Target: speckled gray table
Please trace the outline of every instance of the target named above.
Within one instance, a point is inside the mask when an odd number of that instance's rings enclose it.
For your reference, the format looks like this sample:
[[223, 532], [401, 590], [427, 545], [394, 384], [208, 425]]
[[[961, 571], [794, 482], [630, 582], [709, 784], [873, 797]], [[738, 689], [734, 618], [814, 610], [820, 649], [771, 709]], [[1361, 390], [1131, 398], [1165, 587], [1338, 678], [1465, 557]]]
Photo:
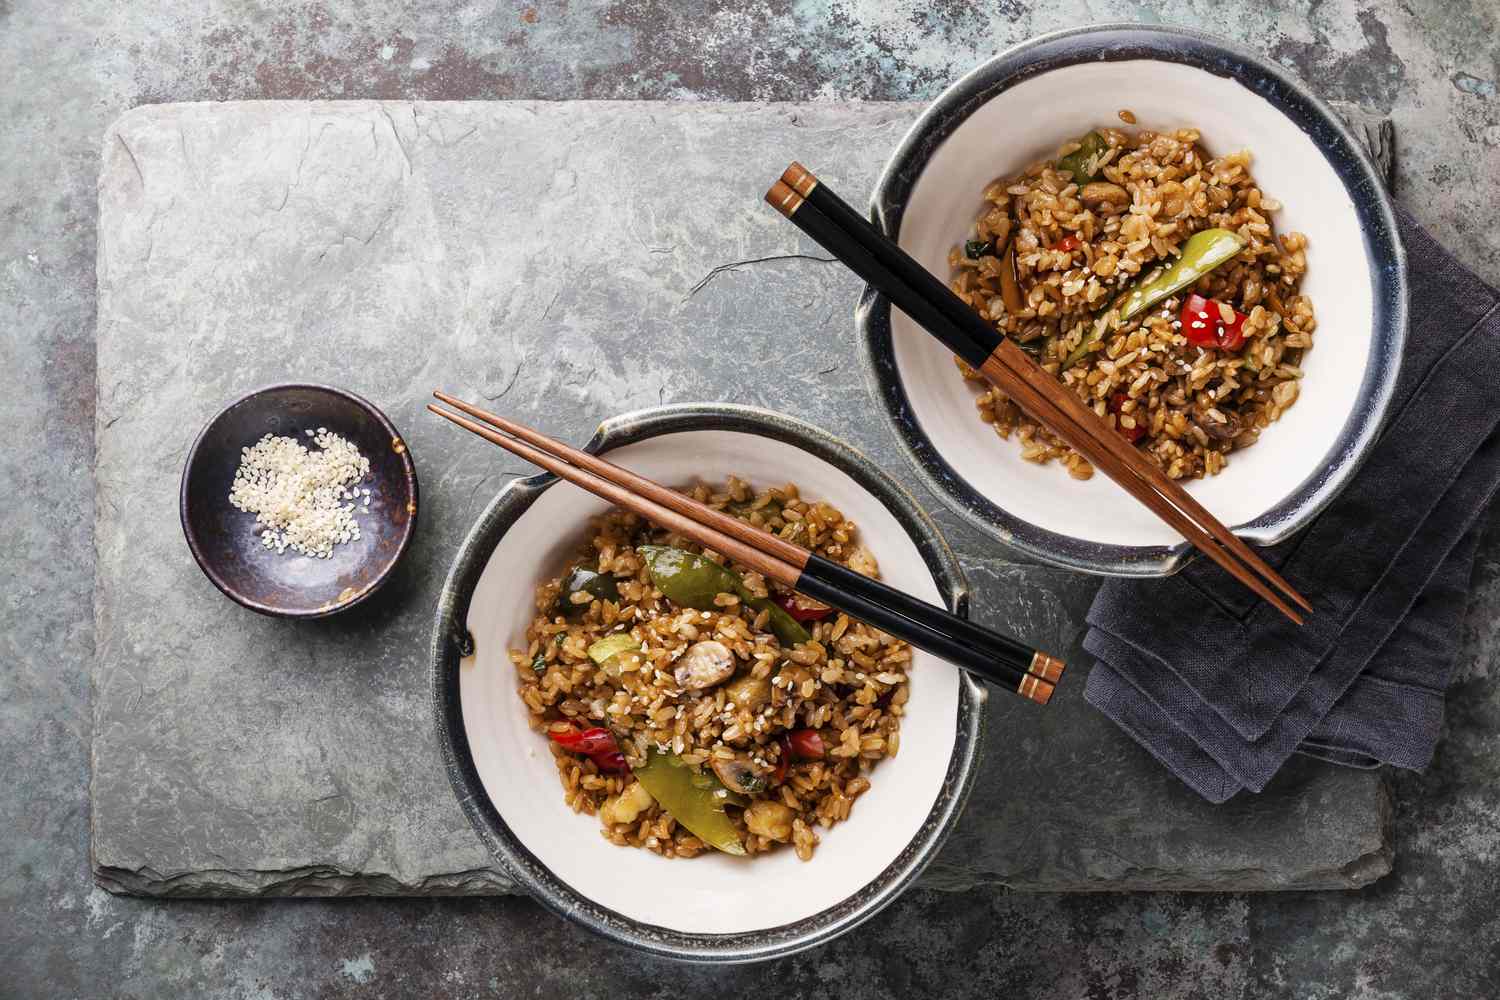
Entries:
[[[683, 105], [574, 103], [176, 105], [136, 109], [105, 136], [100, 184], [96, 536], [97, 564], [92, 803], [93, 860], [97, 881], [115, 891], [165, 895], [490, 893], [510, 890], [467, 827], [439, 767], [429, 722], [425, 651], [435, 594], [459, 538], [506, 477], [526, 469], [422, 413], [430, 388], [442, 385], [578, 441], [605, 415], [661, 402], [728, 399], [790, 411], [843, 434], [910, 486], [916, 485], [864, 391], [851, 336], [855, 280], [814, 253], [759, 197], [789, 159], [802, 157], [848, 192], [866, 191], [881, 159], [917, 111], [913, 105]], [[1200, 802], [1081, 701], [1082, 667], [1045, 712], [1008, 698], [992, 699], [988, 756], [968, 811], [925, 881], [929, 887], [1268, 889], [1359, 886], [1387, 872], [1392, 856], [1386, 790], [1375, 774], [1298, 763], [1267, 792], [1215, 808]], [[370, 604], [330, 621], [293, 623], [260, 618], [223, 600], [189, 559], [173, 504], [183, 453], [201, 424], [227, 400], [255, 385], [292, 378], [344, 384], [382, 405], [412, 446], [424, 492], [417, 543], [394, 581]], [[1019, 561], [962, 526], [920, 490], [965, 563], [981, 617], [1081, 663], [1080, 626], [1095, 580]], [[1006, 745], [1045, 749], [1016, 771]]]
[[1158, 20], [1224, 34], [1280, 62], [1328, 97], [1352, 101], [1395, 121], [1400, 139], [1398, 199], [1467, 265], [1500, 284], [1500, 203], [1484, 196], [1500, 173], [1500, 98], [1493, 40], [1500, 26], [1494, 3], [1373, 4], [1367, 0], [1198, 0], [901, 4], [852, 0], [718, 7], [633, 0], [533, 0], [514, 6], [459, 0], [295, 0], [99, 3], [88, 0], [2, 0], [0, 13], [0, 175], [0, 414], [11, 446], [1, 450], [0, 654], [0, 984], [6, 995], [154, 1000], [165, 995], [242, 1000], [513, 997], [545, 988], [569, 997], [775, 996], [781, 1000], [899, 1000], [957, 995], [1106, 1000], [1386, 1000], [1500, 996], [1500, 611], [1500, 512], [1491, 512], [1478, 562], [1444, 737], [1429, 773], [1391, 775], [1398, 853], [1393, 872], [1360, 892], [1020, 894], [984, 887], [957, 894], [916, 887], [862, 928], [827, 947], [778, 962], [729, 970], [675, 966], [609, 947], [523, 898], [166, 901], [109, 894], [92, 883], [88, 829], [93, 655], [96, 191], [104, 132], [129, 107], [168, 101], [305, 100], [362, 97], [408, 100], [619, 99], [754, 101], [926, 101], [984, 57], [1036, 34], [1090, 20]]

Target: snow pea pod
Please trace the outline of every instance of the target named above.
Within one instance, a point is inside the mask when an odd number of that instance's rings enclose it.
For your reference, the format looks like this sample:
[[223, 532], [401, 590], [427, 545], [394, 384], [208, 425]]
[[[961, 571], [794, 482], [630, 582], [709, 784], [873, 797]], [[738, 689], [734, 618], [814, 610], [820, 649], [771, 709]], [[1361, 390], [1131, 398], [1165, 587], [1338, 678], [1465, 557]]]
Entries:
[[1078, 148], [1057, 161], [1056, 169], [1069, 171], [1073, 181], [1081, 187], [1097, 178], [1100, 161], [1110, 147], [1107, 139], [1097, 131], [1091, 131], [1080, 139], [1080, 144]]
[[1246, 241], [1238, 234], [1229, 230], [1214, 228], [1195, 233], [1183, 246], [1181, 254], [1151, 279], [1135, 285], [1119, 300], [1120, 320], [1127, 320], [1149, 308], [1158, 302], [1194, 283], [1210, 271], [1229, 260], [1242, 250]]
[[655, 586], [671, 601], [681, 606], [703, 610], [715, 610], [714, 598], [720, 593], [733, 593], [756, 611], [769, 611], [768, 625], [783, 645], [790, 646], [810, 641], [811, 635], [785, 610], [768, 598], [753, 596], [735, 572], [698, 554], [668, 546], [640, 546], [637, 550], [645, 561]]
[[686, 829], [712, 847], [729, 855], [744, 856], [746, 852], [733, 823], [724, 811], [726, 805], [745, 806], [746, 800], [723, 786], [716, 777], [686, 764], [673, 754], [661, 752], [648, 748], [645, 764], [631, 768], [636, 778], [662, 807]]
[[601, 574], [587, 567], [582, 566], [574, 568], [564, 581], [559, 593], [557, 611], [568, 617], [580, 614], [589, 607], [589, 602], [575, 603], [571, 600], [573, 593], [584, 592], [596, 599], [618, 601], [620, 596], [615, 579], [611, 576]]
[[628, 632], [621, 632], [608, 635], [587, 647], [587, 655], [611, 677], [619, 677], [622, 672], [622, 657], [639, 653], [642, 643]]

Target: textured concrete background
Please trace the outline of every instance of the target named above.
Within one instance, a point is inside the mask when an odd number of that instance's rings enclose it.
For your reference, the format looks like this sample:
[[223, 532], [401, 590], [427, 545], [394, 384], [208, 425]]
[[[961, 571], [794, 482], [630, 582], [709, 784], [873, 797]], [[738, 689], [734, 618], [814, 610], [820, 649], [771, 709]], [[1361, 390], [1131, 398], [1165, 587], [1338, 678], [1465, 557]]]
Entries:
[[193, 5], [0, 0], [0, 338], [0, 418], [15, 443], [0, 454], [0, 525], [7, 585], [0, 607], [0, 768], [6, 773], [0, 816], [0, 994], [20, 996], [497, 996], [523, 993], [671, 997], [706, 993], [876, 997], [965, 993], [1101, 998], [1495, 996], [1500, 990], [1500, 877], [1500, 687], [1493, 675], [1500, 608], [1500, 517], [1482, 547], [1447, 737], [1430, 774], [1397, 777], [1399, 856], [1394, 874], [1360, 893], [1205, 897], [1158, 895], [1059, 897], [913, 892], [854, 936], [787, 962], [722, 973], [645, 963], [575, 932], [523, 900], [167, 904], [114, 898], [90, 885], [87, 856], [88, 663], [92, 654], [91, 575], [95, 177], [103, 128], [127, 107], [147, 102], [241, 98], [512, 98], [923, 99], [992, 50], [1044, 30], [1103, 18], [1158, 19], [1231, 33], [1292, 67], [1322, 92], [1392, 116], [1399, 130], [1399, 198], [1484, 277], [1500, 282], [1500, 107], [1494, 0], [1409, 4], [1174, 2], [1149, 8], [1128, 2], [951, 4], [811, 3], [747, 14], [732, 6], [690, 16], [669, 3], [564, 6], [433, 2], [414, 13], [392, 0], [319, 6], [210, 0]]

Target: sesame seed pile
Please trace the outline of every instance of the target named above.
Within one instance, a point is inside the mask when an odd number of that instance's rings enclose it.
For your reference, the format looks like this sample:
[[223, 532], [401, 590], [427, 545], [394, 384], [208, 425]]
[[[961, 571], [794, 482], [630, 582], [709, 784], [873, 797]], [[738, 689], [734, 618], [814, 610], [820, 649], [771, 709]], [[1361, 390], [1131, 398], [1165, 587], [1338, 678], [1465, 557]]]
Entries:
[[230, 503], [239, 510], [255, 514], [264, 546], [281, 554], [288, 549], [314, 558], [330, 558], [336, 545], [359, 539], [361, 533], [355, 515], [359, 501], [367, 513], [372, 491], [357, 485], [369, 475], [370, 463], [353, 443], [321, 426], [304, 432], [320, 450], [310, 450], [293, 437], [267, 434], [252, 446], [242, 449], [241, 460], [229, 496]]

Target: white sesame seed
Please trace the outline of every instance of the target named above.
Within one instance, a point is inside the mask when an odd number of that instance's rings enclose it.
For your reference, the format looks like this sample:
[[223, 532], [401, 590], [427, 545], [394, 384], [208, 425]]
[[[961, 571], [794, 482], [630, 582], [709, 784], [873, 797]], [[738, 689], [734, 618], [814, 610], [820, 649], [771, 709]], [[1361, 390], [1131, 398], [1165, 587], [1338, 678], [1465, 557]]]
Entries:
[[242, 460], [228, 497], [232, 506], [256, 515], [263, 545], [282, 554], [289, 546], [293, 551], [317, 558], [331, 558], [334, 546], [360, 539], [360, 530], [354, 518], [355, 504], [339, 502], [354, 496], [347, 487], [369, 473], [369, 462], [350, 441], [323, 428], [303, 433], [313, 438], [320, 451], [310, 451], [294, 438], [267, 434], [252, 446], [242, 449]]

